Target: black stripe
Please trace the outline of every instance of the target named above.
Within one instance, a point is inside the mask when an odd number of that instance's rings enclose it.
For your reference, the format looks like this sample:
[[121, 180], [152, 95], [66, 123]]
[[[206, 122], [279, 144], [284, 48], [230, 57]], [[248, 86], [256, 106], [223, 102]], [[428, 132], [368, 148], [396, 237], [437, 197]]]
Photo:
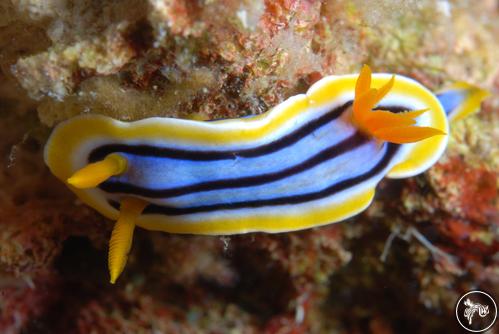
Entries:
[[[333, 195], [341, 191], [354, 186], [373, 177], [385, 169], [389, 164], [391, 160], [397, 152], [400, 145], [390, 143], [386, 143], [387, 149], [383, 157], [376, 166], [369, 171], [358, 176], [347, 179], [331, 185], [322, 190], [305, 194], [295, 195], [270, 199], [266, 199], [249, 201], [224, 203], [192, 207], [181, 208], [151, 204], [147, 206], [143, 213], [146, 214], [160, 214], [173, 216], [214, 211], [219, 210], [250, 208], [256, 208], [268, 206], [275, 206], [282, 205], [297, 204], [320, 199]], [[119, 204], [113, 201], [108, 201], [113, 207], [118, 208]]]
[[278, 171], [264, 174], [238, 178], [231, 178], [205, 182], [173, 188], [161, 189], [152, 189], [136, 186], [130, 183], [116, 182], [109, 181], [100, 185], [99, 188], [109, 193], [114, 193], [131, 194], [151, 198], [165, 198], [179, 196], [197, 192], [231, 188], [239, 188], [259, 185], [279, 180], [302, 172], [318, 165], [326, 161], [334, 158], [347, 151], [349, 151], [361, 145], [370, 139], [358, 132], [357, 133], [345, 139], [339, 143], [325, 149], [306, 160], [300, 163]]
[[373, 111], [382, 110], [388, 111], [394, 113], [400, 113], [410, 111], [411, 109], [401, 106], [379, 106], [372, 109]]
[[228, 159], [232, 160], [238, 157], [254, 157], [272, 153], [293, 144], [313, 132], [320, 127], [338, 118], [353, 102], [350, 101], [342, 105], [309, 122], [300, 128], [272, 142], [252, 148], [235, 151], [233, 150], [191, 150], [145, 145], [108, 144], [95, 148], [90, 154], [88, 158], [89, 163], [104, 159], [108, 154], [116, 152], [127, 153], [141, 156], [162, 157], [183, 160], [201, 161], [224, 160]]

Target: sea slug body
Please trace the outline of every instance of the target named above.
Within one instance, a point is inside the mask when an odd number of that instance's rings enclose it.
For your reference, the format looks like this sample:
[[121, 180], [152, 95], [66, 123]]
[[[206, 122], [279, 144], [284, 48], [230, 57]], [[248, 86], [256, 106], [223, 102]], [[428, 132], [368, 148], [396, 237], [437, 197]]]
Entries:
[[218, 235], [254, 232], [283, 232], [323, 225], [343, 220], [364, 210], [372, 201], [377, 183], [385, 176], [394, 178], [409, 177], [423, 172], [437, 161], [446, 148], [449, 130], [449, 119], [456, 111], [461, 117], [477, 109], [485, 94], [479, 88], [461, 85], [437, 96], [415, 81], [399, 75], [372, 74], [365, 65], [360, 75], [329, 76], [315, 83], [306, 93], [291, 97], [268, 112], [255, 117], [205, 122], [165, 118], [151, 118], [129, 123], [97, 115], [84, 115], [67, 120], [56, 127], [45, 148], [45, 160], [53, 174], [66, 183], [80, 199], [110, 219], [117, 221], [111, 238], [109, 260], [111, 282], [115, 282], [125, 265], [135, 225], [148, 229], [177, 233], [208, 234]]

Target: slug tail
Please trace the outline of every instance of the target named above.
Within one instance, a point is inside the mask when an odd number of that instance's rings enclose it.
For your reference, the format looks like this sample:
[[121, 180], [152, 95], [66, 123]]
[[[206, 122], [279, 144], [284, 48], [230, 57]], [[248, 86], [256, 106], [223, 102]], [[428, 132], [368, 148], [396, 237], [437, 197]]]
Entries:
[[122, 201], [120, 211], [120, 215], [113, 229], [109, 245], [108, 264], [110, 276], [110, 283], [114, 284], [123, 271], [127, 261], [129, 252], [131, 248], [136, 220], [148, 203], [138, 199], [128, 198]]
[[480, 109], [481, 102], [491, 94], [488, 91], [464, 82], [458, 82], [451, 87], [450, 89], [442, 91], [437, 94], [437, 97], [442, 105], [449, 119], [453, 122], [463, 119], [474, 113], [478, 112]]

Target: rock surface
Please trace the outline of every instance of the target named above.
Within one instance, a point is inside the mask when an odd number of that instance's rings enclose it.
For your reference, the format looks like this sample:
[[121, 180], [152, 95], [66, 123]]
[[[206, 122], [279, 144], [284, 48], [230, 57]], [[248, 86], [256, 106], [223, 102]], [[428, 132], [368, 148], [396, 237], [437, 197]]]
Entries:
[[[13, 0], [0, 2], [0, 150], [3, 162], [0, 166], [0, 333], [118, 333], [341, 333], [459, 332], [453, 313], [459, 294], [478, 287], [499, 296], [499, 218], [497, 205], [499, 88], [499, 12], [496, 1], [455, 1], [265, 0], [125, 0], [119, 1]], [[407, 180], [386, 180], [379, 186], [375, 202], [365, 213], [341, 223], [311, 230], [274, 235], [254, 234], [229, 237], [182, 236], [138, 230], [128, 265], [116, 287], [107, 284], [106, 253], [111, 223], [79, 202], [43, 165], [42, 148], [54, 124], [80, 113], [98, 113], [129, 121], [154, 116], [209, 119], [262, 113], [326, 75], [357, 72], [365, 62], [375, 70], [405, 74], [436, 90], [460, 80], [479, 85], [494, 93], [482, 106], [482, 112], [453, 126], [449, 148], [439, 163], [423, 175]]]

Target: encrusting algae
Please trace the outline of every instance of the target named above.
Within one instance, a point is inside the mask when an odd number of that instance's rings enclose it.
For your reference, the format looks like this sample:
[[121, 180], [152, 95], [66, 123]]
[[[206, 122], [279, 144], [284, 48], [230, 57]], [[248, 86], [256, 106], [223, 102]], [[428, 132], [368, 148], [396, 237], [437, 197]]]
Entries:
[[[499, 60], [497, 7], [494, 2], [436, 1], [403, 2], [390, 0], [367, 3], [355, 0], [321, 1], [208, 1], [200, 4], [182, 0], [139, 2], [133, 0], [122, 2], [3, 2], [0, 6], [0, 150], [5, 161], [0, 167], [0, 332], [142, 332], [146, 331], [171, 332], [321, 333], [336, 332], [437, 332], [455, 328], [454, 304], [462, 293], [476, 287], [497, 295], [497, 179], [498, 155], [494, 137], [498, 122], [498, 68]], [[443, 130], [450, 140], [445, 155], [423, 175], [402, 180], [386, 180], [379, 183], [376, 198], [365, 212], [343, 223], [297, 232], [216, 237], [154, 233], [135, 228], [134, 245], [128, 257], [127, 268], [115, 285], [109, 285], [105, 259], [112, 226], [109, 221], [75, 199], [62, 182], [51, 176], [43, 161], [43, 148], [54, 125], [81, 114], [95, 113], [130, 122], [152, 116], [207, 119], [233, 118], [264, 113], [288, 98], [304, 92], [324, 76], [359, 72], [361, 64], [370, 64], [375, 72], [397, 73], [410, 77], [435, 91], [451, 89], [454, 82], [467, 81], [493, 93], [482, 104], [482, 111]], [[376, 88], [389, 81], [387, 76]]]

